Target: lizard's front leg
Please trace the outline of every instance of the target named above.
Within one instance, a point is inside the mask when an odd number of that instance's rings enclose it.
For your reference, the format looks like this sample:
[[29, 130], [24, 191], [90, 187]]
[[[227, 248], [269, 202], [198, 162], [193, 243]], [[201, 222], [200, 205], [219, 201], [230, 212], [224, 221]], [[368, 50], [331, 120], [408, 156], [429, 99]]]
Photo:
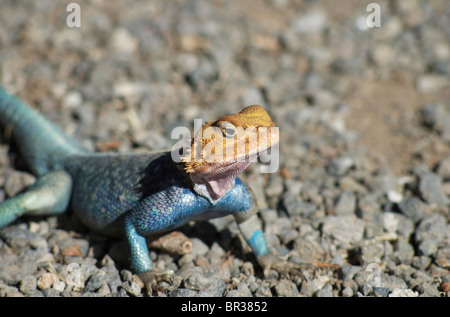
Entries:
[[131, 263], [135, 271], [146, 287], [148, 294], [152, 295], [152, 290], [162, 290], [158, 287], [158, 283], [162, 281], [166, 281], [174, 287], [176, 287], [177, 280], [175, 278], [173, 271], [169, 271], [161, 272], [153, 268], [151, 262], [146, 240], [146, 238], [138, 233], [130, 216], [128, 214], [125, 218], [125, 232], [128, 243]]
[[270, 253], [262, 227], [254, 208], [251, 208], [244, 212], [240, 212], [234, 213], [234, 216], [240, 231], [251, 248], [256, 257], [258, 262], [262, 267], [264, 271], [264, 275], [267, 276], [270, 269], [274, 269], [283, 275], [287, 275], [291, 273], [299, 275], [298, 266], [280, 259], [277, 255]]

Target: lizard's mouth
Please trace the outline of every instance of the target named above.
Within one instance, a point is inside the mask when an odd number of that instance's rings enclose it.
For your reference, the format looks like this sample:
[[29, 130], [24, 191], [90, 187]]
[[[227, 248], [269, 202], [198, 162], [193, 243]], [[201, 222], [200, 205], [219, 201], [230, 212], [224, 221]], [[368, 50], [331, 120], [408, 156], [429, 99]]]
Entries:
[[213, 164], [206, 166], [200, 171], [194, 173], [190, 173], [189, 175], [193, 183], [193, 187], [196, 192], [206, 198], [212, 203], [214, 203], [220, 199], [227, 191], [231, 186], [235, 178], [252, 163], [249, 161], [244, 162], [235, 162], [228, 164], [215, 165]]

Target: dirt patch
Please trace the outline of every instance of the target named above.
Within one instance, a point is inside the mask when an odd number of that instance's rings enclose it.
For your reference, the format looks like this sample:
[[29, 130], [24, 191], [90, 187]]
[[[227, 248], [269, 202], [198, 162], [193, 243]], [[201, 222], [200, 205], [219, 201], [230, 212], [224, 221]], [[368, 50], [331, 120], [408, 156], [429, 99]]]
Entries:
[[408, 171], [418, 160], [419, 156], [426, 159], [427, 165], [434, 166], [443, 156], [450, 155], [450, 146], [436, 136], [431, 135], [421, 123], [420, 114], [420, 108], [429, 102], [438, 102], [445, 99], [448, 93], [442, 92], [431, 94], [423, 94], [418, 92], [413, 82], [401, 83], [396, 81], [384, 82], [358, 81], [353, 80], [354, 91], [346, 100], [351, 110], [346, 122], [349, 129], [358, 131], [360, 145], [366, 147], [375, 157], [383, 162], [397, 174], [400, 175]]

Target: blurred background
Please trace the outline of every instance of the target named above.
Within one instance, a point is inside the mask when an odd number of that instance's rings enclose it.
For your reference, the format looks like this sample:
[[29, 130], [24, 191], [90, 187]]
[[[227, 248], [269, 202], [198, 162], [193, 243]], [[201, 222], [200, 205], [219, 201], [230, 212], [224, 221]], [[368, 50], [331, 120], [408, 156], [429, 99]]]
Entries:
[[[193, 127], [193, 118], [211, 119], [238, 111], [247, 105], [260, 104], [268, 110], [281, 132], [279, 173], [263, 175], [254, 166], [243, 176], [255, 192], [271, 245], [279, 254], [298, 253], [289, 259], [294, 262], [323, 261], [361, 270], [319, 273], [329, 278], [323, 283], [311, 283], [318, 279], [316, 271], [307, 276], [269, 285], [259, 275], [255, 289], [247, 288], [251, 295], [305, 296], [322, 295], [343, 296], [393, 294], [395, 289], [410, 289], [420, 295], [438, 296], [447, 292], [450, 264], [449, 222], [450, 166], [450, 2], [446, 0], [345, 1], [279, 0], [224, 1], [121, 1], [80, 1], [81, 28], [67, 26], [67, 1], [28, 1], [0, 0], [0, 84], [56, 122], [90, 149], [102, 151], [142, 151], [168, 149], [178, 140], [170, 140], [170, 133], [175, 126]], [[4, 182], [2, 196], [8, 197], [34, 180], [17, 163], [13, 168], [5, 153], [0, 158]], [[355, 277], [370, 262], [382, 265], [384, 291], [365, 288]], [[223, 249], [232, 248], [235, 239], [225, 240], [223, 229], [228, 220], [212, 221]], [[380, 27], [369, 27], [367, 5], [374, 2], [380, 6]], [[217, 296], [249, 294], [234, 284]], [[2, 152], [8, 152], [8, 143], [2, 145]], [[4, 282], [13, 287], [19, 280]], [[424, 272], [418, 282], [417, 271]], [[399, 287], [392, 279], [402, 280]]]

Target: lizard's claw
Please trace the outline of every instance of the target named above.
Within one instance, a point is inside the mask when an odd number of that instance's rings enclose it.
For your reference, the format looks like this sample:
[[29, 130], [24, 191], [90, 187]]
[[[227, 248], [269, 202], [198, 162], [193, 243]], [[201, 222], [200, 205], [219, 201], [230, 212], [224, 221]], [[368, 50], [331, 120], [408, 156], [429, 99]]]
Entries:
[[275, 255], [269, 253], [265, 255], [258, 257], [258, 262], [264, 270], [264, 276], [268, 276], [270, 269], [274, 270], [285, 277], [289, 277], [289, 274], [297, 275], [299, 276], [303, 276], [300, 270], [300, 266], [282, 259]]
[[151, 295], [153, 291], [166, 293], [167, 291], [171, 291], [177, 288], [181, 283], [181, 278], [177, 277], [172, 270], [161, 271], [154, 269], [141, 274], [139, 274], [139, 278], [143, 281], [148, 294]]

